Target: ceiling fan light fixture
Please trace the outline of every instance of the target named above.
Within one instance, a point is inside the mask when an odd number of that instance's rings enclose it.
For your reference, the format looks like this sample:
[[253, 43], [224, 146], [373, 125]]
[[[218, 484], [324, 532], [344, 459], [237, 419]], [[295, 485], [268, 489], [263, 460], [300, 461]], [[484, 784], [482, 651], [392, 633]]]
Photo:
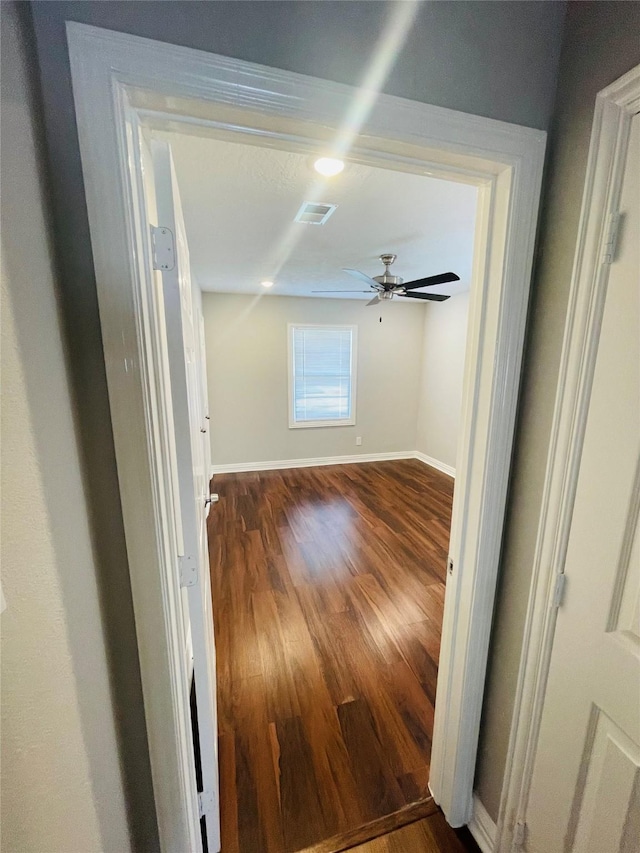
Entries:
[[333, 177], [341, 173], [345, 166], [345, 162], [337, 158], [321, 157], [314, 162], [314, 169], [320, 174], [325, 177]]

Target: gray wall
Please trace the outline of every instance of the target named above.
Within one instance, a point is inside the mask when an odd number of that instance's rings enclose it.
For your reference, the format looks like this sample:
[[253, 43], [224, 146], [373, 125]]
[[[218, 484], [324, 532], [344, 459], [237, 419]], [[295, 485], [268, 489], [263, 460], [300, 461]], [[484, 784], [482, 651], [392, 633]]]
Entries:
[[97, 567], [91, 534], [60, 322], [41, 151], [41, 128], [37, 119], [37, 90], [29, 70], [32, 42], [26, 37], [22, 11], [13, 3], [2, 2], [0, 9], [2, 25], [1, 77], [2, 353], [1, 464], [2, 478], [1, 547], [2, 581], [7, 607], [0, 617], [2, 657], [1, 722], [2, 764], [1, 791], [2, 812], [1, 849], [17, 853], [46, 850], [58, 853], [126, 853], [130, 848], [123, 781], [117, 746], [117, 714], [112, 697], [97, 581]]
[[[203, 307], [207, 360], [207, 373], [213, 465], [220, 464], [340, 456], [415, 450], [425, 305], [409, 305], [395, 300], [378, 310], [358, 300], [305, 298], [269, 295], [258, 300], [248, 295], [203, 293]], [[290, 429], [288, 421], [288, 323], [315, 324], [353, 324], [357, 326], [357, 364], [356, 425]], [[362, 446], [356, 446], [356, 436], [362, 437]]]
[[[356, 85], [361, 79], [387, 15], [388, 5], [380, 2], [94, 2], [36, 2], [32, 3], [43, 99], [66, 337], [77, 409], [85, 477], [95, 551], [99, 558], [98, 577], [109, 634], [109, 655], [119, 717], [123, 764], [128, 776], [128, 800], [135, 819], [132, 828], [138, 849], [153, 843], [151, 785], [144, 754], [145, 736], [141, 713], [135, 639], [109, 413], [92, 260], [70, 82], [64, 24], [69, 19], [195, 47]], [[552, 2], [443, 2], [422, 4], [416, 24], [384, 88], [392, 94], [544, 129], [549, 127], [565, 4]]]
[[[204, 2], [116, 2], [35, 0], [34, 7], [46, 101], [56, 100], [59, 106], [69, 101], [64, 20], [73, 20], [350, 84], [359, 84], [393, 3], [320, 0], [279, 2], [275, 0]], [[420, 4], [417, 20], [384, 88], [387, 93], [546, 130], [552, 111], [564, 2], [476, 2], [441, 0]], [[66, 109], [57, 121], [65, 126], [70, 118]]]
[[537, 266], [535, 271], [510, 500], [499, 591], [490, 657], [490, 672], [484, 707], [477, 784], [480, 796], [491, 817], [497, 817], [506, 754], [535, 543], [572, 266], [575, 248], [595, 99], [596, 93], [640, 62], [640, 4], [636, 2], [576, 2], [569, 5], [561, 59], [558, 91], [543, 202]]

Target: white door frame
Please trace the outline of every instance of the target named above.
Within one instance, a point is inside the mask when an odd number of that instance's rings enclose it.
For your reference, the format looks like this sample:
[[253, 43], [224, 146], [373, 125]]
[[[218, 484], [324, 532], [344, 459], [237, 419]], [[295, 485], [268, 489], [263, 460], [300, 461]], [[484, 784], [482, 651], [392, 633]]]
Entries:
[[[363, 94], [360, 89], [71, 22], [67, 26], [75, 102], [93, 249], [114, 436], [133, 595], [154, 788], [163, 850], [195, 850], [192, 793], [184, 776], [193, 750], [180, 682], [179, 615], [175, 559], [164, 534], [167, 509], [156, 435], [161, 405], [157, 387], [151, 278], [143, 250], [149, 240], [141, 209], [132, 140], [142, 124], [184, 128], [185, 123], [224, 132], [259, 135], [262, 143], [310, 151], [329, 146]], [[546, 136], [543, 132], [380, 94], [359, 128], [348, 159], [468, 181], [478, 186], [478, 215], [464, 388], [463, 411], [451, 540], [452, 572], [448, 578], [435, 717], [430, 790], [454, 827], [469, 820], [489, 640], [504, 517]]]
[[640, 65], [597, 94], [572, 277], [540, 519], [538, 531], [513, 718], [497, 827], [495, 852], [506, 853], [520, 849], [525, 830], [528, 801], [536, 754], [558, 609], [558, 584], [562, 584], [570, 529], [610, 266], [614, 255], [617, 218], [631, 119], [640, 109]]

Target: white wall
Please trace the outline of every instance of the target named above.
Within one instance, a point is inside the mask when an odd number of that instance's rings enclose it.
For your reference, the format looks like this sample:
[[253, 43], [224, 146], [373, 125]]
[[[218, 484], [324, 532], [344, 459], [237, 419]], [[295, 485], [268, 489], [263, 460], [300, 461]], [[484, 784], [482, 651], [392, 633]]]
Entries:
[[[382, 307], [383, 322], [379, 323], [380, 311], [362, 301], [269, 296], [259, 297], [203, 293], [213, 465], [415, 450], [425, 306], [404, 304], [397, 300]], [[299, 429], [288, 428], [287, 323], [358, 324], [358, 376], [356, 426]], [[362, 436], [362, 446], [356, 446], [356, 436]]]
[[416, 450], [455, 469], [459, 430], [469, 301], [469, 292], [454, 296], [446, 302], [427, 306], [425, 312], [421, 386], [416, 439]]
[[[27, 75], [28, 53], [16, 4], [2, 3], [2, 448], [2, 582], [8, 607], [0, 617], [2, 661], [1, 725], [2, 729], [2, 812], [1, 847], [8, 853], [90, 853], [100, 851], [126, 852], [130, 846], [95, 573], [95, 567], [55, 296], [52, 263], [33, 121], [34, 110]], [[70, 634], [82, 639], [74, 647]]]

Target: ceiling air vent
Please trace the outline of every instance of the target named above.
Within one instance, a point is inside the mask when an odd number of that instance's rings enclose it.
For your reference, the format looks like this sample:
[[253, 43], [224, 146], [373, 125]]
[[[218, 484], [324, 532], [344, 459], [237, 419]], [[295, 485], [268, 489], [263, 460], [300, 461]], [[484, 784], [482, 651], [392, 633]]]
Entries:
[[324, 225], [335, 210], [338, 205], [325, 203], [304, 202], [298, 211], [294, 219], [297, 222], [316, 225]]

